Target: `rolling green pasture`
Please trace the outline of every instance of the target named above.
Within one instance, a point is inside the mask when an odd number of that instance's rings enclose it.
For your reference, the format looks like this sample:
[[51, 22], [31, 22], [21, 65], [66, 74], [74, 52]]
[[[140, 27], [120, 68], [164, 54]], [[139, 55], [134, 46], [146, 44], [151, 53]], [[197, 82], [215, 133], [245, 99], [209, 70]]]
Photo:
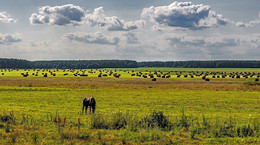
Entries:
[[[83, 70], [1, 70], [0, 75], [0, 113], [1, 117], [0, 124], [0, 144], [7, 144], [14, 143], [21, 144], [83, 144], [87, 143], [94, 144], [200, 144], [237, 144], [260, 143], [260, 124], [260, 85], [254, 81], [257, 75], [247, 78], [213, 78], [209, 75], [210, 81], [206, 82], [199, 75], [193, 78], [177, 77], [175, 72], [170, 72], [171, 78], [160, 78], [156, 77], [158, 81], [151, 81], [151, 78], [144, 78], [130, 75], [138, 71], [148, 74], [154, 70], [166, 72], [169, 71], [186, 71], [182, 74], [188, 74], [188, 71], [209, 71], [252, 72], [259, 73], [260, 69], [193, 69], [171, 68], [139, 68], [137, 69], [116, 69]], [[98, 120], [95, 116], [82, 113], [82, 101], [84, 97], [89, 97], [91, 96], [95, 97], [97, 103], [95, 115], [105, 119], [103, 122], [114, 120], [114, 115], [119, 113], [128, 120], [126, 126], [119, 129], [111, 128], [112, 127], [98, 129], [93, 126], [93, 122]], [[171, 131], [163, 131], [158, 128], [145, 128], [141, 126], [143, 119], [151, 114], [155, 110], [161, 112], [172, 122], [179, 122], [185, 119], [190, 125], [187, 127], [181, 127], [177, 123]], [[242, 136], [225, 133], [220, 135], [216, 134], [226, 129], [229, 133], [230, 128], [237, 129], [233, 133], [237, 133], [238, 128], [244, 125], [241, 130], [248, 131], [249, 125], [253, 130], [253, 134], [247, 133]], [[119, 79], [112, 76], [97, 77], [100, 71], [104, 74], [109, 74], [110, 70], [121, 75]], [[205, 118], [210, 126], [202, 132], [198, 132], [198, 128], [204, 124], [205, 126]], [[89, 75], [84, 77], [72, 75], [78, 72], [80, 75], [84, 72]], [[20, 74], [28, 72], [28, 77], [24, 77]], [[10, 116], [9, 122], [4, 120], [5, 116]], [[43, 77], [43, 73], [48, 73], [48, 77]], [[138, 124], [133, 129], [130, 124]], [[51, 76], [49, 71], [56, 74], [56, 76]], [[38, 77], [32, 74], [38, 72]], [[69, 74], [64, 76], [65, 72]]]

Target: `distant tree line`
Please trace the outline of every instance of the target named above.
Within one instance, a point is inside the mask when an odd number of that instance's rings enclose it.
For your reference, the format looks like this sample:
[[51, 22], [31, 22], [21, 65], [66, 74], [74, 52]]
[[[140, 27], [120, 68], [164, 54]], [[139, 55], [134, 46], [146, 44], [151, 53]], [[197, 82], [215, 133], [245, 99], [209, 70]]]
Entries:
[[26, 60], [18, 59], [10, 59], [0, 58], [0, 68], [4, 68], [9, 69], [14, 68], [18, 69], [22, 69], [26, 68], [28, 69], [33, 68], [33, 66], [32, 62]]
[[34, 67], [37, 68], [55, 68], [64, 69], [68, 68], [73, 69], [83, 69], [102, 68], [134, 68], [138, 67], [138, 65], [136, 61], [128, 60], [62, 60], [58, 61], [34, 61], [32, 62]]
[[0, 68], [3, 68], [10, 69], [8, 68], [21, 69], [44, 68], [49, 69], [53, 68], [60, 69], [85, 69], [108, 68], [126, 68], [149, 67], [163, 67], [184, 68], [260, 68], [260, 61], [252, 60], [227, 60], [205, 61], [157, 61], [139, 62], [131, 60], [66, 60], [44, 61], [31, 61], [20, 59], [14, 59], [0, 58]]
[[67, 60], [47, 61], [31, 61], [19, 59], [10, 59], [0, 58], [0, 68], [8, 68], [23, 69], [42, 68], [49, 69], [53, 68], [58, 69], [87, 69], [106, 68], [136, 68], [138, 67], [138, 63], [136, 61], [128, 60]]
[[260, 61], [248, 60], [216, 60], [214, 61], [164, 61], [166, 62], [158, 61], [144, 62], [140, 62], [138, 63], [138, 67], [164, 67], [183, 68], [260, 68]]

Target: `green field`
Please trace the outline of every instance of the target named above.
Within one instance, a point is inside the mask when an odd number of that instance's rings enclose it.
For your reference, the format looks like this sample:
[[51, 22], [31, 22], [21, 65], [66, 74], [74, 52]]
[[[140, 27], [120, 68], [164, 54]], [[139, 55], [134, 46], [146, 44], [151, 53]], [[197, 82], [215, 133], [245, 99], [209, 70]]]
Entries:
[[[12, 70], [2, 69], [0, 72], [0, 134], [0, 144], [16, 144], [104, 144], [250, 144], [260, 144], [260, 85], [257, 80], [260, 69], [219, 69], [149, 68], [139, 68], [135, 69], [110, 69], [88, 70], [53, 70]], [[84, 97], [89, 97], [94, 96], [97, 102], [96, 113], [91, 115], [82, 113], [82, 101]], [[191, 77], [192, 73], [199, 74], [208, 72], [209, 81], [202, 80], [203, 75]], [[155, 75], [154, 71], [161, 75], [168, 74], [171, 78], [163, 78]], [[153, 74], [157, 81], [152, 81], [148, 74]], [[112, 75], [116, 73], [121, 75], [118, 79]], [[227, 76], [224, 78], [218, 76], [224, 75], [223, 71]], [[139, 76], [131, 76], [138, 73], [143, 75]], [[25, 78], [21, 73], [29, 75]], [[84, 73], [89, 76], [79, 76]], [[230, 75], [237, 73], [234, 78]], [[47, 73], [47, 77], [42, 76]], [[177, 74], [182, 74], [178, 78]], [[143, 78], [144, 74], [148, 78]], [[101, 77], [97, 76], [102, 73]]]

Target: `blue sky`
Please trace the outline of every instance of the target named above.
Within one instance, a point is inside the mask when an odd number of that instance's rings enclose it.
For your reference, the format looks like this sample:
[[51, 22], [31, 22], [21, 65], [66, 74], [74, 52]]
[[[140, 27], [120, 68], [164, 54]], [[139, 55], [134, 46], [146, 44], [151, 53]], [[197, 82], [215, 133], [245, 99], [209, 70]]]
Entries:
[[251, 59], [256, 60], [260, 59], [260, 0], [231, 0], [227, 1], [223, 0], [200, 0], [186, 1], [154, 0], [85, 0], [19, 0], [1, 0], [0, 5], [0, 57], [5, 58], [18, 58], [31, 60], [82, 59], [128, 59], [140, 61], [164, 60], [220, 60], [241, 59], [246, 60]]

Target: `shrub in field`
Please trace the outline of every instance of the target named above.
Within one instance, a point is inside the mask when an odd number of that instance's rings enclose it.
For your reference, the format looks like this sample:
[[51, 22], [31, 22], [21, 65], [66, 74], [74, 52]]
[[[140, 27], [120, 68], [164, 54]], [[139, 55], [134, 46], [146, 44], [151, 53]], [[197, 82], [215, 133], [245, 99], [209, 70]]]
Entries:
[[205, 116], [203, 114], [202, 119], [203, 120], [202, 124], [204, 128], [205, 129], [206, 129], [210, 128], [210, 124], [207, 120]]
[[125, 128], [127, 124], [126, 115], [122, 114], [124, 113], [118, 112], [116, 113], [114, 113], [111, 117], [112, 121], [111, 119], [110, 126], [110, 128], [113, 129], [118, 129]]
[[115, 112], [117, 113], [107, 114], [100, 114], [102, 113], [93, 114], [91, 117], [91, 128], [96, 129], [116, 129], [127, 128], [131, 130], [137, 130], [138, 122], [134, 117], [135, 116], [128, 114], [130, 113]]
[[138, 126], [140, 125], [139, 121], [140, 122], [139, 118], [134, 114], [128, 112], [127, 111], [125, 115], [126, 123], [126, 129], [130, 130], [131, 131], [137, 131], [138, 130]]
[[169, 121], [167, 117], [163, 115], [163, 112], [161, 111], [157, 112], [155, 109], [150, 115], [143, 118], [143, 122], [145, 126], [143, 127], [152, 127], [150, 128], [158, 127], [162, 129], [162, 130], [169, 131], [173, 129], [173, 123]]
[[199, 134], [203, 134], [205, 135], [209, 133], [210, 131], [209, 125], [206, 125], [204, 120], [201, 124], [198, 119], [195, 123], [193, 121], [191, 124], [189, 128], [190, 133], [190, 137], [191, 139], [195, 139], [195, 137], [198, 133], [199, 136]]
[[260, 123], [258, 119], [255, 119], [253, 123], [253, 128], [254, 132], [257, 137], [260, 137]]
[[0, 115], [0, 121], [6, 123], [10, 123], [15, 124], [15, 119], [14, 114], [15, 113], [11, 112], [8, 114], [4, 113], [3, 115]]
[[77, 135], [76, 138], [80, 140], [88, 140], [91, 136], [91, 134], [90, 133], [85, 131], [86, 132], [82, 132]]
[[108, 129], [109, 125], [107, 119], [104, 115], [100, 113], [95, 113], [97, 114], [92, 114], [91, 117], [91, 128], [96, 129]]
[[139, 136], [138, 140], [142, 142], [148, 141], [149, 139], [150, 134], [148, 134], [148, 132], [144, 130], [141, 130], [139, 134]]
[[176, 117], [176, 122], [175, 123], [177, 127], [181, 128], [185, 128], [187, 131], [188, 129], [191, 124], [189, 123], [189, 119], [191, 119], [191, 117], [189, 117], [185, 114], [184, 107], [181, 112], [181, 115], [179, 119], [177, 118]]
[[5, 128], [5, 132], [7, 133], [11, 132], [11, 128], [9, 124], [7, 124]]
[[250, 126], [249, 124], [247, 125], [242, 125], [237, 127], [237, 135], [240, 137], [244, 137], [253, 136], [254, 131], [253, 130]]
[[150, 139], [153, 141], [160, 140], [162, 137], [162, 131], [157, 127], [153, 129], [152, 129], [148, 132], [150, 132]]
[[230, 121], [228, 121], [220, 122], [220, 124], [218, 123], [217, 122], [213, 128], [213, 131], [212, 132], [214, 137], [233, 137], [237, 136], [236, 133], [237, 135], [236, 130], [236, 126], [234, 122], [232, 122], [232, 118], [230, 118]]

